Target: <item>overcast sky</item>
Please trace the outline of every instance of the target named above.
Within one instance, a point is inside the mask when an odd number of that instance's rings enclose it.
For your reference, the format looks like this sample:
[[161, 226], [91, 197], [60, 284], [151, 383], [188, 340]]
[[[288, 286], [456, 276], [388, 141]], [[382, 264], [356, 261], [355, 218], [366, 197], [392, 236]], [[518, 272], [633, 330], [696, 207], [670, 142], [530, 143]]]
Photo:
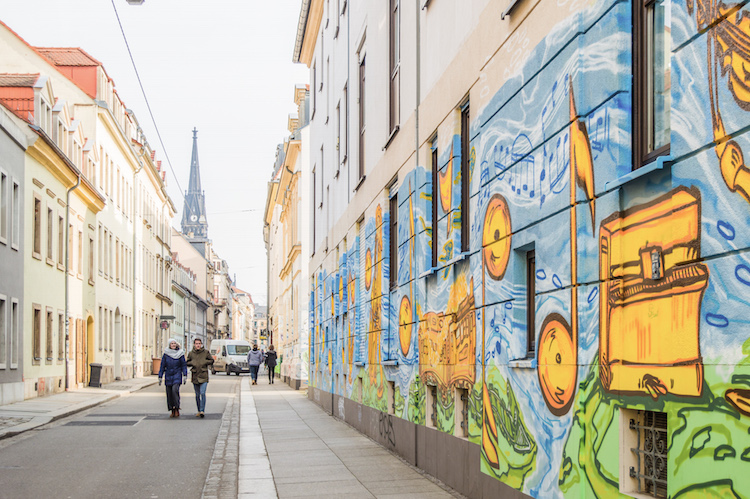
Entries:
[[250, 292], [255, 302], [266, 305], [266, 255], [262, 236], [263, 212], [277, 145], [287, 136], [287, 117], [297, 111], [293, 101], [295, 83], [307, 82], [308, 72], [304, 65], [291, 63], [301, 0], [146, 0], [141, 6], [131, 6], [124, 0], [114, 0], [166, 150], [162, 148], [137, 81], [117, 21], [111, 0], [3, 0], [0, 19], [33, 46], [80, 47], [104, 64], [126, 106], [133, 110], [151, 145], [166, 167], [168, 155], [178, 180], [167, 170], [168, 191], [178, 210], [172, 225], [179, 230], [183, 203], [183, 192], [188, 186], [193, 127], [197, 127], [202, 186], [205, 191], [210, 236], [218, 254], [227, 261], [240, 289]]

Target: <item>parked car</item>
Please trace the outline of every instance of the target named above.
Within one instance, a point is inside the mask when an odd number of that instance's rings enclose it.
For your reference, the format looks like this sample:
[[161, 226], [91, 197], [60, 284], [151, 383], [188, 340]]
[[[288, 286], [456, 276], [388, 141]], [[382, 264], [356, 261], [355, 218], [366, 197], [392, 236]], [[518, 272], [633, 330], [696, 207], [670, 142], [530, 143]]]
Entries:
[[213, 375], [217, 372], [226, 372], [229, 376], [232, 372], [238, 375], [241, 373], [249, 373], [249, 367], [247, 361], [247, 355], [252, 346], [246, 341], [242, 340], [226, 340], [222, 339], [212, 341], [209, 349], [215, 360], [211, 371]]

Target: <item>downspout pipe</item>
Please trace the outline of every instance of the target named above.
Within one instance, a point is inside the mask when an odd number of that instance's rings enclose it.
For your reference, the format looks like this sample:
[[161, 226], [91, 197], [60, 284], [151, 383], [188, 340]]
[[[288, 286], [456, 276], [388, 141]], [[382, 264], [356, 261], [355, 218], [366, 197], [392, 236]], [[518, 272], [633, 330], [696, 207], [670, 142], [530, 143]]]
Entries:
[[136, 201], [138, 188], [137, 190], [136, 180], [138, 173], [143, 169], [143, 161], [138, 157], [139, 167], [133, 172], [133, 192], [132, 196], [133, 216], [132, 257], [132, 333], [132, 350], [131, 354], [132, 362], [132, 377], [136, 378], [136, 360], [137, 344], [136, 325], [138, 321], [136, 314], [136, 272], [137, 258], [136, 237], [137, 205]]
[[76, 183], [66, 191], [66, 211], [65, 234], [65, 253], [64, 272], [65, 294], [65, 373], [65, 390], [68, 391], [70, 386], [69, 377], [69, 348], [70, 339], [69, 328], [70, 324], [69, 313], [69, 263], [70, 239], [69, 228], [70, 206], [70, 196], [71, 192], [79, 187], [81, 183], [81, 176], [79, 172]]
[[420, 144], [419, 139], [419, 109], [421, 97], [421, 18], [420, 20], [421, 13], [420, 2], [415, 2], [416, 10], [416, 95], [415, 118], [415, 159], [416, 167], [420, 167], [419, 160], [419, 148]]

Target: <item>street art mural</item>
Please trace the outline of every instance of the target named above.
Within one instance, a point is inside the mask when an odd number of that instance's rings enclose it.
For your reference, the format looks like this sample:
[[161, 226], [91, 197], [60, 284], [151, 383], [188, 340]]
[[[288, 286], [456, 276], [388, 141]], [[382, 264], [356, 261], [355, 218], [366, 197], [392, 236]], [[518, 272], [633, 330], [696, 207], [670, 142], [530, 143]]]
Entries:
[[[470, 178], [461, 178], [460, 116], [451, 116], [439, 131], [437, 185], [433, 185], [429, 166], [399, 172], [398, 185], [382, 193], [310, 281], [310, 384], [420, 425], [456, 435], [464, 427], [469, 441], [480, 447], [482, 472], [533, 497], [620, 497], [629, 477], [625, 458], [637, 454], [622, 446], [623, 435], [632, 429], [628, 411], [653, 411], [665, 415], [667, 439], [650, 441], [666, 458], [644, 460], [636, 474], [653, 476], [654, 489], [668, 497], [750, 497], [750, 474], [743, 472], [750, 458], [750, 175], [742, 153], [750, 148], [750, 94], [745, 76], [750, 38], [750, 12], [744, 4], [692, 0], [671, 3], [671, 154], [641, 171], [632, 172], [631, 3], [613, 1], [581, 2], [530, 51], [523, 64], [472, 117], [470, 136]], [[461, 182], [470, 182], [470, 250], [461, 254]], [[527, 300], [526, 253], [535, 253], [535, 299]], [[394, 245], [389, 241], [391, 221], [398, 223]], [[438, 264], [432, 268], [432, 245], [437, 245]], [[391, 268], [397, 268], [396, 285], [389, 286]], [[397, 196], [398, 213], [391, 213], [391, 197]], [[437, 221], [433, 226], [432, 205], [437, 202]], [[536, 341], [533, 349], [527, 342], [528, 332]], [[535, 323], [526, 322], [531, 306]]]

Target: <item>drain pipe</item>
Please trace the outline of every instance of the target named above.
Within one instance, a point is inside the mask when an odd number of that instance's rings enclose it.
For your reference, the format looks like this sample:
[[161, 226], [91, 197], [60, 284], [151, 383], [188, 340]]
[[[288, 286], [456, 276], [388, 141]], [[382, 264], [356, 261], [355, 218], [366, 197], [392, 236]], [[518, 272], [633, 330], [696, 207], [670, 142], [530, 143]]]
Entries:
[[132, 377], [136, 378], [136, 358], [137, 344], [136, 325], [138, 320], [136, 314], [136, 280], [137, 256], [136, 239], [137, 205], [136, 201], [137, 197], [137, 191], [136, 178], [138, 173], [143, 169], [143, 161], [138, 157], [139, 167], [133, 172], [133, 184], [132, 205], [133, 209], [132, 218], [133, 227], [132, 248], [132, 294], [132, 350], [131, 354], [132, 364]]
[[65, 391], [69, 391], [69, 341], [69, 322], [69, 262], [70, 240], [69, 227], [70, 205], [70, 196], [71, 192], [79, 187], [81, 182], [81, 173], [78, 174], [76, 184], [66, 191], [66, 207], [65, 244], [64, 280], [65, 286], [65, 354]]
[[416, 10], [416, 96], [415, 119], [415, 165], [418, 169], [419, 165], [419, 110], [421, 95], [421, 25], [420, 18], [421, 14], [420, 1], [415, 2]]

